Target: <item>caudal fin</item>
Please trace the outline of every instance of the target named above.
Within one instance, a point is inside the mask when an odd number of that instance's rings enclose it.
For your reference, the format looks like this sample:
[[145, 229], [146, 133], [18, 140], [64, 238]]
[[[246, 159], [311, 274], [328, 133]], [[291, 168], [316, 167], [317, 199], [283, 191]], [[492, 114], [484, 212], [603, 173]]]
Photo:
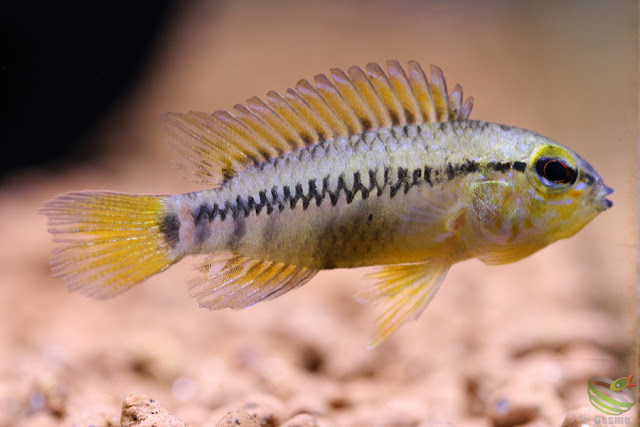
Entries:
[[100, 299], [112, 297], [153, 275], [166, 269], [182, 257], [172, 252], [170, 243], [174, 233], [167, 232], [166, 196], [142, 196], [103, 192], [80, 192], [62, 194], [46, 203], [41, 210], [49, 219], [49, 231], [57, 245], [51, 263], [53, 276], [64, 278], [70, 290], [77, 290], [86, 295]]

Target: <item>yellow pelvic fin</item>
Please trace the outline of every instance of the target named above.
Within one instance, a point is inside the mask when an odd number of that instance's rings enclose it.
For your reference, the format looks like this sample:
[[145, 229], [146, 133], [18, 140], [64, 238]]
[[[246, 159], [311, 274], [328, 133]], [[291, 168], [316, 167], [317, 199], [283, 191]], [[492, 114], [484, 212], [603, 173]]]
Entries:
[[172, 255], [168, 236], [165, 209], [165, 196], [141, 196], [102, 192], [80, 192], [60, 195], [46, 203], [40, 211], [48, 217], [50, 230], [57, 245], [51, 265], [54, 277], [61, 277], [66, 281], [70, 290], [77, 290], [86, 295], [100, 299], [112, 297], [151, 276], [164, 270], [179, 260], [180, 256]]
[[385, 266], [369, 276], [378, 281], [355, 296], [362, 302], [371, 302], [382, 310], [376, 322], [376, 330], [369, 346], [370, 349], [376, 347], [402, 325], [410, 320], [418, 318], [433, 297], [440, 286], [448, 270], [450, 265], [433, 261], [421, 263], [403, 264]]
[[289, 152], [338, 137], [356, 134], [369, 130], [412, 124], [441, 121], [466, 120], [471, 112], [473, 98], [463, 99], [462, 88], [458, 84], [449, 95], [442, 71], [437, 67], [431, 65], [431, 82], [428, 81], [420, 65], [414, 61], [410, 61], [406, 72], [397, 61], [388, 61], [386, 74], [380, 65], [373, 63], [367, 65], [364, 72], [360, 67], [351, 67], [347, 73], [339, 69], [331, 69], [332, 80], [322, 73], [314, 78], [315, 86], [306, 80], [299, 81], [294, 89], [288, 89], [283, 97], [272, 91], [267, 96], [266, 102], [256, 97], [249, 99], [246, 106], [235, 105], [235, 116], [225, 110], [209, 114], [200, 112], [178, 113], [166, 113], [163, 117], [173, 144], [182, 155], [182, 166], [193, 174], [197, 180], [207, 184], [217, 185], [243, 169]]
[[[213, 257], [209, 257], [201, 264], [199, 269], [203, 276], [191, 281], [192, 294], [197, 300], [200, 306], [213, 310], [226, 308], [239, 309], [245, 308], [262, 301], [273, 299], [308, 282], [319, 270], [273, 262], [255, 260], [239, 256], [224, 260], [217, 260]], [[224, 261], [224, 265], [221, 270], [216, 270], [214, 266]]]

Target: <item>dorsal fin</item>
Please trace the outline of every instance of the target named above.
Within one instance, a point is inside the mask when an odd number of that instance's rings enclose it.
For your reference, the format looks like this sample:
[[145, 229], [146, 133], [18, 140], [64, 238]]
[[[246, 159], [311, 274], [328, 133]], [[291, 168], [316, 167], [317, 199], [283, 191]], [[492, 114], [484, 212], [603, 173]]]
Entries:
[[420, 65], [410, 60], [407, 73], [397, 61], [387, 61], [387, 73], [376, 63], [367, 64], [364, 71], [358, 67], [351, 67], [347, 73], [339, 69], [331, 69], [332, 80], [323, 73], [314, 77], [315, 86], [306, 80], [300, 80], [294, 89], [288, 89], [283, 97], [272, 91], [268, 93], [266, 102], [256, 97], [248, 99], [246, 106], [236, 105], [232, 114], [223, 110], [210, 114], [200, 112], [178, 113], [166, 113], [162, 118], [168, 125], [167, 130], [174, 144], [183, 157], [183, 164], [200, 182], [217, 185], [245, 168], [292, 151], [335, 138], [387, 127], [443, 121], [466, 120], [470, 114], [473, 102], [471, 97], [463, 100], [462, 86], [458, 85], [449, 94], [442, 71], [437, 66], [431, 66], [430, 82]]

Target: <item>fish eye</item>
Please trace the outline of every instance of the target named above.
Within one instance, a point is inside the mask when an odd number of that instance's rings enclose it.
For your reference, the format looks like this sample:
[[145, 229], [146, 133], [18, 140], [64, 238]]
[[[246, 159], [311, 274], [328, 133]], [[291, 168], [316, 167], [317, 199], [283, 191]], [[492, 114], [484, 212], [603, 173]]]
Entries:
[[579, 171], [575, 154], [570, 150], [562, 146], [554, 144], [544, 144], [537, 147], [531, 155], [529, 176], [533, 184], [538, 191], [556, 193], [565, 191], [572, 187], [578, 179]]
[[552, 184], [559, 185], [570, 185], [574, 183], [577, 177], [576, 171], [561, 160], [556, 158], [542, 157], [535, 162], [535, 170], [537, 175]]

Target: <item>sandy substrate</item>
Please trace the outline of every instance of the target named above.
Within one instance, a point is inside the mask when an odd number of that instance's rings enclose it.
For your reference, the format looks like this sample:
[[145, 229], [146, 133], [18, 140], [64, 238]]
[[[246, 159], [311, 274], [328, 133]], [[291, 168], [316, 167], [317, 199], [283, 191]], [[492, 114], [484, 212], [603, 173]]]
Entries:
[[[13, 177], [0, 191], [0, 426], [290, 426], [545, 426], [592, 424], [599, 414], [589, 404], [586, 381], [594, 375], [615, 379], [633, 373], [637, 149], [636, 4], [620, 2], [617, 7], [582, 6], [517, 8], [502, 4], [480, 9], [464, 4], [403, 2], [314, 6], [289, 3], [265, 6], [255, 3], [185, 9], [161, 46], [144, 82], [106, 121], [95, 137], [111, 147], [98, 163], [75, 166], [57, 174], [34, 171]], [[472, 117], [534, 129], [577, 150], [595, 166], [616, 191], [613, 207], [573, 238], [558, 243], [517, 264], [491, 267], [472, 260], [455, 266], [433, 302], [418, 321], [405, 326], [376, 350], [365, 350], [373, 331], [374, 309], [357, 303], [351, 296], [366, 283], [365, 270], [323, 272], [305, 286], [278, 299], [241, 311], [210, 312], [198, 308], [186, 290], [193, 264], [189, 259], [111, 301], [96, 301], [67, 292], [62, 281], [47, 277], [51, 246], [44, 218], [35, 214], [41, 203], [61, 192], [91, 188], [140, 193], [175, 193], [200, 189], [169, 167], [171, 154], [162, 142], [158, 117], [161, 112], [226, 108], [251, 96], [285, 88], [335, 66], [346, 67], [384, 59], [417, 60], [442, 66], [451, 86], [458, 80], [477, 101]]]

